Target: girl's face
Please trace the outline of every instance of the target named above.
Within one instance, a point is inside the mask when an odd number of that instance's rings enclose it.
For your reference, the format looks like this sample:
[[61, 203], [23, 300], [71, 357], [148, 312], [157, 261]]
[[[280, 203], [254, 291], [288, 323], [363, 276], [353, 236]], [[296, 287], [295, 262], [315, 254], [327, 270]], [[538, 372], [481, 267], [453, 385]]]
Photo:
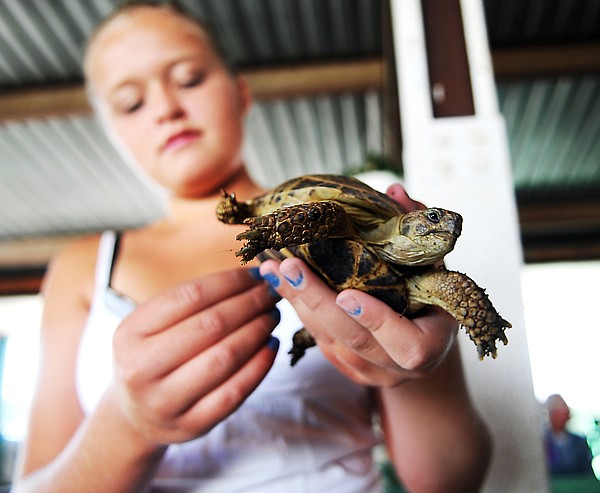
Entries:
[[249, 92], [243, 80], [232, 77], [211, 44], [208, 35], [198, 26], [172, 12], [150, 8], [138, 8], [131, 13], [119, 16], [104, 27], [91, 44], [86, 60], [87, 76], [97, 104], [112, 131], [141, 167], [158, 183], [177, 195], [187, 197], [207, 195], [213, 193], [242, 166], [241, 149], [243, 134], [243, 121], [251, 103]]

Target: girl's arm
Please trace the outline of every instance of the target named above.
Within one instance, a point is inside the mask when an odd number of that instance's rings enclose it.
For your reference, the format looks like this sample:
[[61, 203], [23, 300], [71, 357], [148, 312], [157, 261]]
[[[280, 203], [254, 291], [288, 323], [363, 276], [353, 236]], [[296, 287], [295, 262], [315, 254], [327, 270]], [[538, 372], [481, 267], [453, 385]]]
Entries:
[[467, 391], [456, 341], [457, 323], [441, 309], [433, 307], [422, 316], [411, 320], [399, 315], [384, 303], [360, 291], [347, 290], [337, 294], [327, 287], [301, 260], [294, 258], [282, 262], [268, 261], [262, 265], [261, 272], [278, 278], [278, 291], [292, 303], [307, 328], [317, 341], [323, 353], [337, 368], [354, 381], [376, 388], [386, 442], [400, 478], [411, 493], [452, 492], [477, 492], [489, 462], [491, 444], [487, 429], [473, 406]]
[[28, 433], [18, 460], [13, 492], [130, 492], [143, 491], [169, 443], [190, 440], [205, 433], [239, 406], [265, 376], [276, 355], [266, 344], [277, 320], [272, 311], [275, 301], [267, 288], [244, 268], [211, 275], [178, 286], [139, 306], [118, 328], [114, 338], [115, 371], [113, 381], [93, 413], [86, 417], [80, 408], [75, 387], [76, 358], [81, 332], [87, 317], [88, 303], [93, 275], [97, 242], [71, 248], [52, 263], [44, 286], [45, 304], [43, 319], [39, 378], [32, 405]]

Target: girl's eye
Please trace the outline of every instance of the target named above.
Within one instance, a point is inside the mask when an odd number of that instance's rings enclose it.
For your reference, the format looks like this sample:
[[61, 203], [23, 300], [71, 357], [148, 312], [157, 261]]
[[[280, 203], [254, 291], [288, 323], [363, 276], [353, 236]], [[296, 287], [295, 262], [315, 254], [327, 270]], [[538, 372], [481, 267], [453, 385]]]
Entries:
[[188, 88], [195, 87], [201, 84], [205, 77], [203, 73], [195, 73], [191, 74], [187, 74], [186, 76], [182, 77], [175, 81], [177, 86], [183, 88]]
[[112, 108], [115, 113], [125, 115], [134, 113], [142, 107], [144, 103], [144, 98], [140, 91], [127, 88], [117, 92], [112, 99]]
[[140, 100], [126, 105], [123, 105], [120, 111], [121, 113], [126, 114], [130, 114], [134, 113], [140, 109], [144, 103]]
[[177, 88], [192, 88], [198, 86], [205, 80], [207, 73], [206, 67], [204, 65], [200, 64], [195, 61], [183, 60], [173, 66], [170, 71], [169, 76], [172, 85]]

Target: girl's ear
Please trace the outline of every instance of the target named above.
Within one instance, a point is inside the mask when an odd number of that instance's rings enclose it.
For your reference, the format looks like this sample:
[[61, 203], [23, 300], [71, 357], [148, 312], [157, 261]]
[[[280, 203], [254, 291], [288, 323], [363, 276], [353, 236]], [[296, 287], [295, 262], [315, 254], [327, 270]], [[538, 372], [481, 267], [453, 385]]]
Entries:
[[247, 81], [243, 76], [236, 76], [236, 82], [238, 89], [239, 99], [242, 116], [245, 117], [250, 111], [253, 102], [252, 93]]

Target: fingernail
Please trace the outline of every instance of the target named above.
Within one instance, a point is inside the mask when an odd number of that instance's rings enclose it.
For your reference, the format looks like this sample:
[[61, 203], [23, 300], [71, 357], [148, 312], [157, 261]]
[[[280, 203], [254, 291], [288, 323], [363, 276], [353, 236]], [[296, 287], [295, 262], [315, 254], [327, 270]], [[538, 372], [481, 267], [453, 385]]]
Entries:
[[280, 285], [280, 281], [278, 277], [274, 274], [270, 273], [265, 273], [262, 277], [268, 282], [271, 287], [277, 289]]
[[279, 310], [275, 307], [269, 313], [274, 320], [275, 320], [277, 324], [280, 322], [281, 318], [281, 314]]
[[267, 341], [266, 346], [271, 350], [276, 353], [278, 350], [280, 343], [279, 339], [276, 337], [271, 335]]
[[278, 301], [282, 299], [281, 295], [275, 290], [280, 284], [280, 279], [275, 275], [271, 273], [268, 273], [261, 277], [268, 282], [269, 288], [269, 292], [272, 299]]
[[263, 278], [260, 273], [259, 267], [257, 267], [256, 266], [248, 269], [251, 277], [256, 280], [262, 280]]
[[357, 316], [361, 314], [362, 308], [358, 302], [354, 297], [345, 297], [340, 300], [336, 300], [337, 305], [339, 306], [351, 316]]
[[298, 268], [294, 267], [292, 268], [288, 268], [284, 271], [282, 268], [282, 272], [286, 280], [295, 288], [297, 288], [303, 283], [304, 279], [302, 272]]

